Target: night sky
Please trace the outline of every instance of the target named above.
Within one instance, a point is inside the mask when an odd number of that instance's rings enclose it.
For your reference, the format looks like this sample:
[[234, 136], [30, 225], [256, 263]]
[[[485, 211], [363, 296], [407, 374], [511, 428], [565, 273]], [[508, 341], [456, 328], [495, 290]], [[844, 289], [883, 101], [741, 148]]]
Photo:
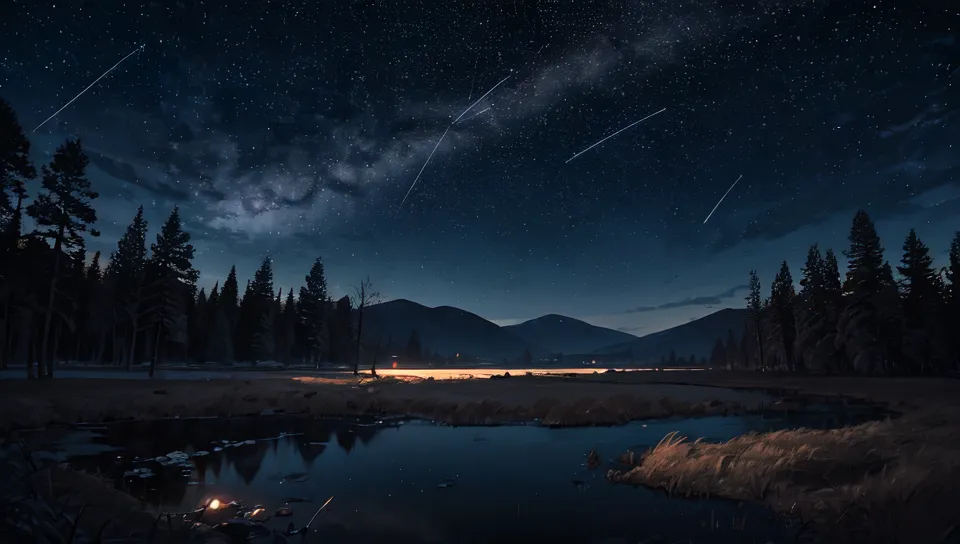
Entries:
[[[102, 235], [87, 246], [109, 253], [141, 202], [154, 228], [179, 204], [196, 246], [202, 286], [210, 286], [236, 264], [243, 282], [268, 254], [274, 259], [276, 286], [299, 286], [313, 259], [323, 256], [333, 295], [343, 295], [368, 274], [386, 298], [407, 298], [431, 306], [452, 304], [504, 324], [555, 312], [643, 335], [731, 306], [742, 306], [749, 269], [758, 268], [765, 288], [784, 258], [798, 275], [809, 242], [843, 249], [854, 210], [865, 207], [876, 220], [890, 259], [897, 261], [906, 231], [914, 225], [942, 265], [952, 232], [960, 226], [960, 103], [960, 4], [954, 1], [620, 0], [445, 2], [433, 0], [317, 1], [5, 1], [0, 9], [0, 94], [12, 103], [27, 133], [137, 46], [145, 46], [31, 137], [39, 164], [68, 136], [81, 136], [89, 153]], [[507, 75], [506, 81], [451, 128], [404, 205], [400, 203], [439, 138], [462, 111]], [[664, 107], [668, 109], [565, 164], [566, 159], [609, 134]], [[734, 180], [742, 178], [706, 225], [703, 220]]]

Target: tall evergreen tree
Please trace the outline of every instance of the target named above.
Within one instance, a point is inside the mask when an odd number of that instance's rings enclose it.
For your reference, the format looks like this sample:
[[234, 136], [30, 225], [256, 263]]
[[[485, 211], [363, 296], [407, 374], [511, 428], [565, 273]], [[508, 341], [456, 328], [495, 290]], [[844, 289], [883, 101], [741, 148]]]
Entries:
[[764, 358], [763, 333], [762, 325], [764, 308], [761, 292], [761, 284], [756, 270], [750, 271], [749, 288], [749, 293], [746, 299], [749, 318], [749, 325], [753, 330], [754, 335], [756, 342], [756, 352], [758, 359], [758, 369], [762, 371], [766, 369]]
[[106, 275], [111, 283], [114, 300], [129, 326], [129, 351], [125, 359], [126, 368], [128, 372], [137, 355], [137, 339], [141, 328], [142, 310], [141, 305], [146, 272], [147, 253], [146, 240], [148, 224], [144, 217], [143, 207], [140, 206], [133, 220], [117, 243], [117, 248], [111, 255], [106, 271]]
[[25, 195], [25, 181], [36, 178], [36, 171], [30, 157], [30, 142], [17, 118], [16, 114], [8, 102], [0, 97], [0, 226], [6, 226], [12, 218], [13, 213], [17, 207], [14, 202], [21, 201]]
[[236, 327], [238, 318], [240, 299], [239, 287], [237, 278], [236, 267], [232, 266], [222, 286], [219, 296], [219, 302], [220, 308], [228, 319], [231, 329]]
[[[252, 282], [248, 280], [243, 295], [238, 305], [236, 326], [233, 338], [234, 344], [234, 356], [241, 361], [254, 361], [252, 342], [253, 337], [259, 325], [259, 317], [252, 288]], [[224, 297], [222, 291], [221, 301]]]
[[843, 350], [854, 371], [867, 372], [877, 370], [879, 365], [885, 369], [890, 369], [891, 353], [884, 336], [886, 319], [883, 314], [888, 312], [885, 293], [888, 289], [887, 283], [892, 283], [892, 274], [884, 264], [883, 249], [873, 223], [868, 214], [861, 209], [855, 215], [849, 236], [850, 246], [844, 253], [848, 260], [848, 268], [843, 288], [845, 303], [838, 321], [837, 347]]
[[770, 308], [775, 326], [774, 331], [787, 369], [791, 371], [797, 370], [794, 351], [796, 335], [796, 326], [794, 313], [795, 299], [795, 291], [792, 276], [787, 262], [783, 261], [780, 269], [771, 286]]
[[[50, 164], [42, 168], [42, 191], [27, 209], [27, 214], [38, 224], [36, 234], [43, 238], [53, 240], [53, 271], [48, 289], [47, 305], [41, 342], [41, 376], [53, 377], [53, 363], [49, 348], [52, 321], [56, 301], [57, 283], [62, 273], [63, 253], [80, 245], [84, 233], [99, 237], [99, 232], [90, 227], [98, 218], [90, 202], [99, 196], [90, 187], [90, 183], [86, 176], [86, 168], [90, 162], [82, 148], [81, 141], [77, 139], [68, 141], [59, 146]], [[28, 367], [28, 375], [32, 374], [32, 363]]]
[[267, 257], [256, 272], [250, 288], [250, 310], [254, 327], [252, 337], [252, 361], [265, 361], [273, 358], [275, 346], [273, 335], [274, 331], [274, 295], [272, 261]]
[[951, 345], [951, 357], [953, 370], [960, 370], [960, 231], [957, 231], [951, 242], [948, 255], [948, 265], [945, 271], [946, 287], [946, 324], [950, 332], [949, 336], [952, 340]]
[[278, 360], [282, 362], [288, 362], [295, 355], [294, 350], [295, 333], [298, 321], [296, 303], [292, 288], [287, 290], [287, 296], [280, 309], [278, 319], [278, 324], [276, 336], [276, 340], [278, 352]]
[[[835, 331], [835, 321], [831, 320], [828, 304], [828, 265], [817, 244], [810, 245], [804, 266], [801, 270], [802, 276], [800, 281], [801, 289], [796, 298], [794, 317], [797, 332], [794, 352], [797, 364], [813, 371], [830, 370], [834, 364], [833, 350]], [[840, 282], [837, 274], [836, 281]]]
[[325, 335], [329, 298], [322, 259], [317, 257], [305, 279], [306, 284], [300, 288], [298, 308], [300, 326], [303, 333], [308, 362], [314, 362], [318, 368], [324, 356], [325, 348]]
[[178, 207], [175, 207], [157, 235], [155, 243], [151, 244], [151, 255], [146, 264], [149, 297], [148, 304], [151, 325], [155, 328], [154, 351], [150, 364], [149, 375], [153, 377], [163, 346], [162, 340], [172, 341], [179, 344], [185, 343], [187, 326], [187, 297], [194, 297], [195, 285], [199, 274], [192, 264], [195, 250], [190, 241], [191, 237], [183, 228]]
[[207, 362], [206, 350], [207, 344], [207, 339], [210, 333], [209, 319], [208, 316], [210, 312], [207, 307], [208, 296], [204, 288], [201, 288], [198, 293], [192, 305], [192, 310], [188, 315], [188, 353], [192, 359], [199, 363]]
[[946, 366], [949, 349], [941, 325], [942, 307], [944, 300], [943, 288], [940, 277], [934, 267], [932, 258], [929, 254], [929, 249], [919, 238], [914, 229], [911, 228], [903, 246], [902, 266], [897, 267], [901, 277], [899, 288], [903, 303], [903, 314], [905, 330], [905, 355], [913, 372], [926, 374], [943, 370]]

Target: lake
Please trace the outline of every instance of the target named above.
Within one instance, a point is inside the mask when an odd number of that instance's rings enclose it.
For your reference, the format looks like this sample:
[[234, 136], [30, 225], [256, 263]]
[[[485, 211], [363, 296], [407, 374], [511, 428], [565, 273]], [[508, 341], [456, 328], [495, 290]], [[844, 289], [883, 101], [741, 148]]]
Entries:
[[[824, 428], [859, 422], [873, 416], [867, 412], [847, 410], [645, 421], [622, 426], [553, 429], [532, 425], [485, 427], [448, 427], [421, 421], [328, 420], [289, 416], [268, 416], [227, 419], [192, 419], [118, 423], [36, 431], [27, 435], [28, 442], [44, 456], [86, 470], [103, 472], [117, 480], [117, 486], [167, 512], [187, 512], [215, 498], [224, 504], [233, 501], [263, 505], [269, 515], [289, 502], [290, 516], [268, 520], [268, 528], [303, 527], [327, 498], [335, 497], [314, 523], [306, 542], [380, 542], [401, 543], [533, 541], [560, 543], [617, 542], [679, 542], [740, 543], [793, 542], [795, 532], [762, 508], [728, 501], [672, 499], [656, 491], [609, 484], [603, 474], [616, 466], [612, 459], [629, 448], [640, 453], [674, 430], [687, 437], [719, 442], [747, 432], [807, 426]], [[587, 454], [594, 447], [603, 460], [593, 471], [586, 466]], [[173, 452], [184, 452], [180, 459], [151, 460]], [[206, 514], [209, 521], [230, 516], [222, 511]]]

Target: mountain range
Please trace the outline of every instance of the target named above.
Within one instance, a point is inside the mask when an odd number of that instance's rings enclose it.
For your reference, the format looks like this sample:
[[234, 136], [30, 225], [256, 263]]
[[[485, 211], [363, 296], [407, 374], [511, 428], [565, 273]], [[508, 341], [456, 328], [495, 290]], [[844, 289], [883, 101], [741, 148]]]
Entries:
[[364, 338], [376, 338], [393, 346], [405, 346], [413, 331], [417, 332], [422, 348], [449, 357], [459, 353], [493, 361], [518, 360], [528, 350], [534, 360], [552, 358], [561, 353], [568, 362], [580, 356], [592, 355], [602, 359], [618, 358], [622, 362], [630, 361], [639, 364], [655, 364], [675, 350], [677, 357], [708, 357], [717, 338], [725, 338], [728, 330], [732, 330], [739, 341], [746, 321], [746, 311], [741, 309], [725, 309], [682, 325], [642, 337], [594, 325], [566, 316], [550, 314], [518, 324], [502, 327], [475, 314], [450, 306], [428, 307], [402, 298], [368, 307], [364, 312]]

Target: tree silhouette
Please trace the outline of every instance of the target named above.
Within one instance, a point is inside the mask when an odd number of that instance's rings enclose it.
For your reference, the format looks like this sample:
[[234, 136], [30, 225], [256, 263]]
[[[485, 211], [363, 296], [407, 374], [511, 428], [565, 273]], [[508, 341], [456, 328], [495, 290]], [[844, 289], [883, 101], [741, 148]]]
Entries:
[[762, 333], [762, 326], [764, 307], [761, 292], [761, 284], [756, 270], [750, 271], [749, 290], [749, 294], [747, 298], [747, 307], [750, 324], [752, 325], [757, 347], [758, 369], [762, 371], [766, 369], [764, 363]]
[[783, 261], [780, 269], [771, 285], [770, 307], [773, 325], [768, 332], [776, 338], [777, 347], [788, 370], [797, 370], [794, 355], [794, 347], [796, 336], [796, 326], [794, 313], [795, 295], [793, 280], [787, 261]]
[[[129, 323], [129, 351], [125, 359], [126, 369], [130, 370], [137, 353], [137, 339], [141, 328], [143, 292], [146, 276], [147, 250], [146, 244], [147, 224], [143, 214], [143, 209], [141, 205], [132, 222], [118, 241], [116, 250], [111, 255], [106, 271], [107, 282], [111, 285], [114, 302]], [[118, 340], [114, 338], [115, 346]]]
[[181, 344], [186, 344], [187, 316], [187, 299], [195, 296], [194, 291], [199, 272], [193, 268], [194, 247], [190, 243], [190, 236], [183, 228], [178, 207], [175, 207], [157, 235], [155, 243], [151, 244], [151, 255], [146, 264], [146, 270], [148, 299], [146, 303], [155, 335], [149, 371], [149, 375], [153, 377], [161, 351], [161, 341], [165, 339]]
[[361, 353], [364, 311], [366, 307], [379, 303], [381, 299], [379, 292], [375, 291], [369, 276], [361, 281], [360, 285], [354, 288], [354, 292], [353, 305], [357, 308], [358, 314], [358, 321], [356, 339], [356, 351], [353, 371], [355, 376], [359, 374], [359, 368]]
[[[38, 194], [37, 199], [27, 207], [27, 214], [36, 222], [38, 229], [34, 234], [41, 238], [53, 240], [53, 272], [49, 284], [41, 343], [40, 376], [53, 377], [53, 360], [49, 348], [52, 320], [56, 307], [57, 283], [60, 278], [64, 251], [75, 248], [83, 243], [83, 233], [99, 237], [99, 232], [89, 227], [98, 219], [91, 203], [99, 195], [90, 189], [90, 183], [85, 174], [90, 160], [83, 151], [80, 139], [67, 141], [58, 148], [50, 164], [42, 168], [42, 192]], [[72, 329], [74, 324], [69, 318], [58, 311], [62, 320]], [[28, 376], [32, 375], [32, 362], [28, 367]]]
[[939, 275], [933, 266], [933, 260], [929, 254], [929, 249], [918, 237], [915, 230], [911, 229], [903, 245], [902, 266], [896, 267], [900, 275], [899, 288], [902, 299], [904, 326], [904, 352], [908, 365], [921, 374], [938, 373], [947, 368], [949, 355], [941, 321], [945, 287]]
[[318, 370], [324, 355], [327, 311], [329, 306], [329, 298], [322, 259], [317, 257], [305, 279], [306, 284], [300, 288], [298, 314], [306, 350], [307, 361], [315, 364]]

